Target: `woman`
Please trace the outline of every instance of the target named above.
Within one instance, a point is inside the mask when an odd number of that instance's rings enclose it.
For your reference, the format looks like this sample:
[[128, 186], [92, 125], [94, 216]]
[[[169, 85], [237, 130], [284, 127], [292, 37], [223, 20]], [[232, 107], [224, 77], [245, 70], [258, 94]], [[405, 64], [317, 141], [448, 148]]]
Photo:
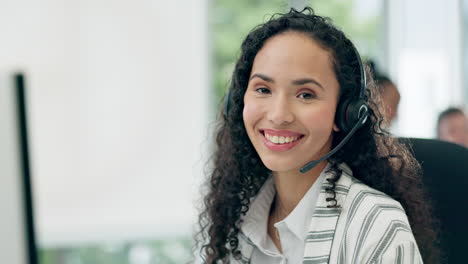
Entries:
[[405, 147], [393, 140], [380, 128], [382, 120], [373, 90], [372, 82], [366, 82], [359, 56], [350, 40], [328, 20], [314, 14], [310, 7], [300, 12], [293, 10], [269, 21], [250, 32], [242, 44], [240, 57], [236, 64], [224, 112], [216, 137], [217, 148], [214, 158], [214, 168], [208, 180], [208, 192], [204, 200], [205, 210], [200, 214], [201, 258], [206, 263], [422, 263], [420, 249], [425, 261], [437, 256], [437, 250], [430, 245], [435, 240], [429, 208], [423, 196], [418, 164]]

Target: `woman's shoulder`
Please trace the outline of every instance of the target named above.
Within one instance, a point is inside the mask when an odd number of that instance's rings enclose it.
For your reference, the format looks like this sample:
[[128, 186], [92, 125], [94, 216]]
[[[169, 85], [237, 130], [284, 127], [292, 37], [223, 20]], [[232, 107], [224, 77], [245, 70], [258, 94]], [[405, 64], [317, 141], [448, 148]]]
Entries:
[[352, 237], [362, 237], [363, 235], [372, 233], [375, 239], [381, 239], [386, 236], [395, 232], [409, 240], [414, 240], [409, 220], [404, 208], [399, 202], [388, 195], [365, 184], [358, 180], [348, 173], [343, 173], [343, 184], [349, 187], [345, 199], [342, 200], [341, 211], [343, 224], [349, 226], [360, 227], [346, 230], [347, 236]]
[[380, 191], [369, 186], [357, 179], [353, 177], [351, 170], [346, 166], [341, 166], [342, 171], [343, 171], [342, 175], [336, 185], [346, 189], [346, 204], [351, 207], [355, 209], [361, 208], [378, 207], [393, 208], [399, 212], [402, 212], [404, 215], [404, 210], [399, 202], [388, 195]]
[[351, 177], [350, 176], [351, 185], [350, 183], [348, 193], [344, 202], [342, 205], [348, 216], [349, 217], [356, 217], [356, 214], [361, 215], [372, 216], [376, 218], [382, 217], [386, 218], [386, 222], [398, 219], [407, 223], [408, 221], [404, 208], [399, 202], [388, 195], [380, 191], [370, 187], [363, 183]]
[[[361, 213], [365, 213], [370, 210], [375, 210], [379, 208], [385, 208], [385, 211], [392, 211], [406, 215], [403, 208], [400, 203], [388, 195], [367, 185], [354, 177], [352, 170], [345, 164], [343, 163], [338, 166], [342, 173], [338, 180], [333, 183], [330, 181], [324, 181], [321, 192], [327, 193], [330, 188], [334, 188], [335, 198], [340, 208], [349, 214], [353, 215], [358, 212]], [[326, 177], [334, 177], [332, 173]]]
[[342, 257], [346, 255], [357, 261], [357, 259], [364, 260], [374, 260], [392, 252], [405, 245], [412, 245], [415, 254], [419, 254], [415, 240], [406, 214], [404, 209], [400, 203], [391, 197], [380, 191], [370, 187], [356, 179], [351, 175], [343, 173], [343, 185], [348, 185], [348, 191], [346, 197], [341, 205], [341, 214], [336, 232], [343, 242], [339, 251]]

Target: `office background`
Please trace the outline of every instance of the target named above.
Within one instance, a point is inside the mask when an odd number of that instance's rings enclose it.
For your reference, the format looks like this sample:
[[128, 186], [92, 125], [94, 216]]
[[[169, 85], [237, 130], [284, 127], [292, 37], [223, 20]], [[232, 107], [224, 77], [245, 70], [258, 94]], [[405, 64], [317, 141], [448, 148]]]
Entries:
[[264, 21], [277, 12], [284, 12], [290, 7], [312, 6], [318, 14], [329, 16], [350, 36], [363, 56], [375, 59], [380, 68], [394, 80], [401, 93], [399, 116], [391, 129], [395, 135], [428, 138], [434, 137], [437, 114], [450, 105], [466, 107], [468, 103], [468, 80], [465, 76], [468, 68], [468, 1], [454, 0], [238, 0], [174, 0], [113, 1], [109, 0], [27, 1], [0, 0], [0, 72], [22, 71], [27, 75], [32, 170], [38, 244], [41, 264], [120, 263], [142, 264], [151, 263], [182, 263], [190, 258], [191, 237], [199, 204], [199, 189], [210, 154], [211, 134], [219, 103], [226, 89], [242, 39], [252, 27]]

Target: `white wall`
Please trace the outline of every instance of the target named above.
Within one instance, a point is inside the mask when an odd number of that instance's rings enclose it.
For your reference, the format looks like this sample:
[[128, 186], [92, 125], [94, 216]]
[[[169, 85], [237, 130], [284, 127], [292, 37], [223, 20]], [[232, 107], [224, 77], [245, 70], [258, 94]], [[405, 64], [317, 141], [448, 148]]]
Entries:
[[145, 238], [158, 238], [175, 235], [189, 235], [194, 213], [193, 201], [196, 179], [200, 177], [204, 163], [202, 155], [207, 144], [206, 129], [208, 106], [207, 4], [205, 0], [154, 1], [75, 0], [70, 1], [47, 0], [43, 1], [0, 1], [0, 68], [7, 69], [17, 68], [25, 70], [28, 76], [32, 158], [39, 240], [42, 245], [65, 244], [93, 241]]
[[391, 77], [395, 79], [401, 94], [398, 120], [394, 128], [396, 133], [401, 136], [424, 137], [435, 137], [435, 126], [438, 113], [450, 105], [464, 105], [462, 78], [462, 29], [460, 4], [458, 0], [387, 0], [388, 12], [389, 69]]

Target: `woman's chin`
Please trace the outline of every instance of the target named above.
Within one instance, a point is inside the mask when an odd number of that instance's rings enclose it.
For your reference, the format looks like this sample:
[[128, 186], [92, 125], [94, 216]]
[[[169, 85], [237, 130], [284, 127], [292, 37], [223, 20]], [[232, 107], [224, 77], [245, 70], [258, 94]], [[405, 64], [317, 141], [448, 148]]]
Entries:
[[299, 172], [299, 170], [302, 165], [296, 162], [294, 163], [289, 163], [282, 161], [283, 162], [273, 161], [263, 161], [264, 165], [270, 170], [274, 172], [284, 172], [296, 170]]

